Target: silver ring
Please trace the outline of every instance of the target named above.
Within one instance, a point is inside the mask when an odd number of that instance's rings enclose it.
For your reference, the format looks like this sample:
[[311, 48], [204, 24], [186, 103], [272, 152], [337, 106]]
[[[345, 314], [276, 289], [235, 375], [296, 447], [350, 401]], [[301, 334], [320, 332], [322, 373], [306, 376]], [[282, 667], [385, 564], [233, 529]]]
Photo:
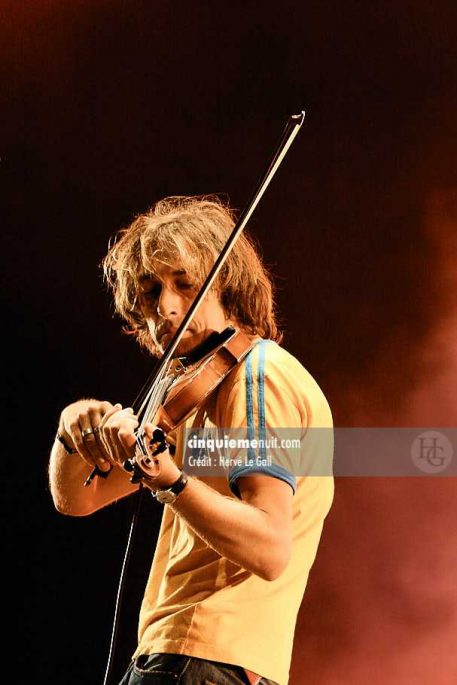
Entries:
[[94, 429], [91, 427], [92, 428], [85, 429], [81, 431], [81, 434], [83, 439], [87, 437], [88, 435], [95, 434], [100, 429]]

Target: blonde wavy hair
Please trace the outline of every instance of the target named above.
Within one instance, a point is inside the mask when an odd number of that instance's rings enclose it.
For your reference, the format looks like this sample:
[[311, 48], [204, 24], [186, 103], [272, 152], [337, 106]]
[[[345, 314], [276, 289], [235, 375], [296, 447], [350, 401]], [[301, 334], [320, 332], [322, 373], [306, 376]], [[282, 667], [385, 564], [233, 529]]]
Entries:
[[[218, 195], [198, 196], [173, 196], [160, 200], [145, 213], [138, 215], [131, 224], [117, 233], [102, 264], [105, 281], [113, 293], [116, 312], [126, 321], [125, 331], [135, 336], [139, 343], [154, 355], [160, 354], [152, 340], [139, 304], [140, 281], [148, 275], [157, 277], [157, 263], [173, 266], [178, 265], [185, 270], [196, 286], [200, 287], [223, 247], [235, 223], [235, 212]], [[260, 258], [252, 239], [243, 232], [236, 242], [213, 284], [228, 317], [237, 319], [245, 332], [278, 341], [282, 339], [276, 323], [272, 281]]]

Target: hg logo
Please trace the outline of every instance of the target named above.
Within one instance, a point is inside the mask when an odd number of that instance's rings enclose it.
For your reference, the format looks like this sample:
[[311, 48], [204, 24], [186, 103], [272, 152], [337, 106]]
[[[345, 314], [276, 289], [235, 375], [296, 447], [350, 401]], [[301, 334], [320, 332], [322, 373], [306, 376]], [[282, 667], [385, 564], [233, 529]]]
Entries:
[[411, 448], [411, 457], [415, 465], [422, 471], [426, 473], [432, 474], [440, 472], [446, 469], [449, 465], [453, 456], [453, 448], [451, 443], [447, 437], [441, 433], [436, 431], [426, 431], [415, 438]]

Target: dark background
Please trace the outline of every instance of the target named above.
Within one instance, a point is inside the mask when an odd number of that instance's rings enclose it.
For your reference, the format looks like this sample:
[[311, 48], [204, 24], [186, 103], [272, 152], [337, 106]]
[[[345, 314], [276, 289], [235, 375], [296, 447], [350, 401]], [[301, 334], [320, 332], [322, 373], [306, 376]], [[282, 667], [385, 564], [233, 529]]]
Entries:
[[[17, 681], [101, 685], [108, 653], [117, 585], [134, 502], [123, 502], [86, 519], [70, 519], [55, 513], [47, 487], [47, 460], [61, 408], [86, 395], [131, 404], [152, 363], [121, 331], [98, 268], [111, 236], [159, 198], [173, 194], [226, 193], [234, 207], [243, 209], [290, 114], [306, 111], [305, 124], [249, 225], [276, 280], [286, 346], [311, 371], [327, 395], [338, 426], [455, 426], [457, 365], [456, 246], [457, 13], [454, 0], [387, 2], [164, 2], [50, 1], [0, 3], [1, 207], [4, 376], [3, 471], [5, 561], [4, 602], [14, 601], [6, 632], [16, 652]], [[457, 548], [455, 479], [433, 478], [340, 478], [297, 625], [290, 685], [426, 684], [447, 685], [456, 681]], [[134, 646], [138, 603], [156, 539], [160, 510], [149, 498], [144, 505], [121, 624], [115, 672], [121, 673]]]

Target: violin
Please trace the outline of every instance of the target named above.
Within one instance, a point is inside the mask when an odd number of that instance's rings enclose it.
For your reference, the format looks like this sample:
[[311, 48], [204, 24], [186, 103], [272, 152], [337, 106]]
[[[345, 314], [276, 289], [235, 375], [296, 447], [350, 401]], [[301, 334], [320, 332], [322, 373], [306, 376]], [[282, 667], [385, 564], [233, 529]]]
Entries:
[[[229, 373], [249, 352], [255, 344], [242, 330], [229, 327], [220, 333], [213, 333], [195, 350], [186, 358], [174, 358], [174, 354], [183, 335], [201, 303], [211, 287], [230, 252], [280, 165], [303, 123], [305, 115], [304, 111], [290, 117], [265, 172], [260, 179], [247, 205], [235, 225], [224, 247], [212, 267], [176, 332], [165, 350], [158, 367], [147, 383], [144, 398], [139, 408], [133, 407], [140, 420], [136, 433], [135, 457], [124, 462], [124, 469], [131, 473], [131, 483], [148, 483], [156, 472], [153, 466], [155, 460], [151, 459], [168, 448], [173, 453], [173, 441], [169, 435], [198, 409]], [[107, 478], [112, 470], [103, 472], [96, 466], [84, 483], [87, 487], [96, 476]], [[146, 446], [144, 428], [147, 423], [152, 423], [155, 427], [151, 444]], [[148, 447], [154, 447], [152, 454]]]
[[[168, 448], [173, 453], [174, 444], [170, 434], [198, 409], [230, 372], [249, 352], [256, 343], [240, 330], [230, 326], [219, 334], [211, 334], [211, 341], [214, 345], [213, 349], [195, 364], [189, 368], [179, 377], [175, 381], [167, 392], [166, 398], [159, 406], [152, 422], [155, 427], [151, 443], [155, 447], [152, 458]], [[131, 482], [146, 481], [155, 474], [150, 471], [153, 461], [150, 456], [142, 449], [136, 453], [135, 458], [124, 463], [124, 468], [132, 473]]]
[[[143, 430], [145, 423], [152, 423], [155, 427], [152, 442], [155, 448], [151, 456], [156, 456], [168, 448], [173, 455], [174, 449], [174, 441], [171, 434], [197, 410], [238, 363], [242, 361], [256, 343], [242, 331], [230, 326], [219, 333], [214, 332], [188, 356], [174, 359], [162, 384], [157, 381], [153, 407], [138, 410], [144, 415], [137, 432], [137, 447], [135, 457], [124, 462], [123, 468], [132, 474], [131, 483], [146, 481], [152, 477], [151, 468], [152, 461], [145, 444]], [[102, 472], [96, 467], [85, 482], [86, 486], [90, 484], [95, 476], [107, 477], [110, 472]]]

